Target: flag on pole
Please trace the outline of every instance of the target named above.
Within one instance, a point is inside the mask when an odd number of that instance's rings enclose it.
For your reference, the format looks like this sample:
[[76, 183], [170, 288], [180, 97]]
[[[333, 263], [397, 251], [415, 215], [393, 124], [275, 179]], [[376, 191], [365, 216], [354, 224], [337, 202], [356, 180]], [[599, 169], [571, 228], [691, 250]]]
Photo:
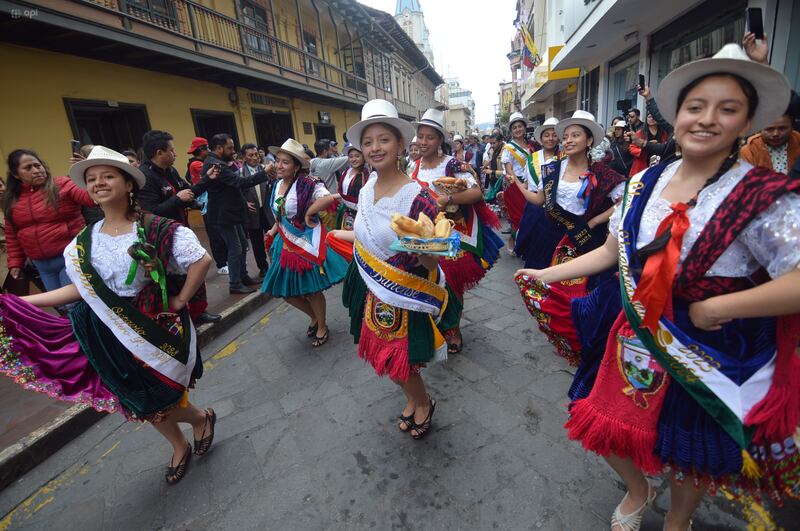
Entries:
[[533, 69], [541, 63], [541, 58], [532, 36], [525, 25], [517, 22], [517, 27], [523, 39], [524, 48], [523, 53], [523, 64], [528, 68]]

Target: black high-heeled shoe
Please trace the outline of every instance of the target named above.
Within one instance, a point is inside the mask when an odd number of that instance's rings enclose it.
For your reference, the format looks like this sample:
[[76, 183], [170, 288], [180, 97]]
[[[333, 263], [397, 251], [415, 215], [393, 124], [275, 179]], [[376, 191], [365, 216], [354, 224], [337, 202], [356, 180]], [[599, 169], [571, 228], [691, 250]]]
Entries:
[[172, 458], [168, 464], [165, 476], [166, 482], [171, 485], [178, 483], [184, 476], [187, 472], [192, 453], [192, 445], [187, 443], [187, 447], [184, 455], [177, 466], [172, 466]]
[[430, 409], [428, 414], [423, 422], [419, 424], [412, 420], [412, 427], [410, 428], [411, 434], [410, 432], [411, 437], [417, 440], [421, 439], [427, 435], [432, 429], [432, 420], [435, 409], [436, 403], [434, 399], [430, 398]]
[[[195, 440], [195, 454], [201, 456], [208, 452], [213, 442], [215, 431], [216, 415], [213, 409], [206, 409], [206, 415], [202, 434], [200, 440]], [[206, 426], [210, 426], [210, 434], [206, 436]]]

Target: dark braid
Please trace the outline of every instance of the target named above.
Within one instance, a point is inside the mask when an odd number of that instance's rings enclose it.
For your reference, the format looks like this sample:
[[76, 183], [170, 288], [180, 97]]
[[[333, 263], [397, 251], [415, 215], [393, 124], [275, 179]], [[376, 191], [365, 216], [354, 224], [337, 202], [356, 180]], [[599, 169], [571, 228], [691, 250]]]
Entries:
[[[723, 175], [729, 171], [738, 160], [739, 156], [739, 140], [737, 139], [734, 143], [729, 154], [722, 163], [716, 173], [704, 183], [702, 187], [687, 204], [690, 208], [695, 206], [700, 193], [706, 188], [717, 182]], [[637, 251], [636, 254], [643, 265], [648, 257], [656, 253], [666, 247], [671, 238], [671, 226], [664, 233], [657, 237], [651, 242]]]

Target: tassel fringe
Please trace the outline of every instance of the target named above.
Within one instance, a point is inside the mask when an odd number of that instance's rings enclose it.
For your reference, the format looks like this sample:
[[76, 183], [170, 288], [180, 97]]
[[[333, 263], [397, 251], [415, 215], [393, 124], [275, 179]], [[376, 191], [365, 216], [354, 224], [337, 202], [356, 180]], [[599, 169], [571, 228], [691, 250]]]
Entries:
[[378, 376], [387, 376], [395, 382], [403, 382], [407, 381], [411, 373], [411, 367], [409, 363], [408, 356], [407, 347], [398, 347], [392, 346], [386, 342], [378, 340], [370, 334], [365, 334], [362, 332], [359, 344], [358, 355], [372, 366]]
[[637, 467], [646, 474], [657, 475], [665, 468], [653, 451], [656, 445], [657, 432], [648, 432], [609, 416], [603, 411], [595, 407], [585, 398], [572, 403], [570, 409], [570, 417], [565, 425], [569, 439], [580, 441], [584, 448], [601, 456], [607, 456], [613, 454], [633, 460]]
[[442, 260], [440, 264], [445, 274], [447, 283], [460, 298], [466, 291], [478, 285], [479, 281], [485, 276], [486, 270], [476, 260], [472, 254], [465, 252], [455, 259], [451, 260]]
[[280, 263], [281, 267], [286, 268], [294, 272], [301, 272], [310, 271], [312, 268], [312, 263], [308, 261], [296, 254], [283, 249], [281, 253], [280, 258]]

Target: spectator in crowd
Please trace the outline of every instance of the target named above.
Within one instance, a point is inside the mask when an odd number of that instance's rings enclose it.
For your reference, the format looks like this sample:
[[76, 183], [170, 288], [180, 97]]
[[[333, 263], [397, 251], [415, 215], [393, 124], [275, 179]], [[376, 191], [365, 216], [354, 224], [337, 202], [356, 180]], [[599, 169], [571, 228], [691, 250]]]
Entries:
[[63, 250], [85, 225], [80, 208], [94, 204], [86, 191], [79, 188], [66, 176], [53, 177], [48, 167], [33, 150], [15, 149], [9, 155], [7, 161], [7, 189], [4, 196], [3, 209], [5, 220], [8, 270], [13, 279], [19, 279], [27, 259], [31, 260], [36, 267], [46, 290], [51, 291], [71, 283], [65, 269]]
[[[218, 274], [229, 274], [227, 263], [227, 248], [216, 227], [208, 221], [207, 209], [208, 201], [208, 192], [206, 191], [197, 197], [197, 201], [201, 206], [201, 214], [203, 218], [211, 249], [211, 254], [215, 262]], [[193, 184], [198, 184], [202, 177], [202, 172], [203, 162], [209, 153], [208, 140], [202, 137], [195, 137], [192, 142], [187, 152], [191, 157], [187, 164], [187, 172], [184, 180]]]
[[145, 159], [139, 168], [146, 177], [145, 186], [139, 191], [139, 203], [142, 210], [180, 222], [183, 226], [188, 226], [188, 208], [195, 203], [195, 198], [207, 189], [208, 180], [201, 180], [197, 185], [191, 185], [181, 177], [173, 165], [176, 158], [172, 135], [166, 132], [157, 130], [150, 130], [143, 136], [142, 143]]
[[800, 132], [794, 131], [792, 127], [800, 106], [798, 96], [794, 94], [788, 108], [782, 116], [758, 133], [750, 137], [746, 145], [741, 149], [740, 156], [745, 160], [756, 166], [766, 167], [776, 172], [786, 174], [800, 155]]
[[452, 140], [453, 156], [462, 162], [469, 162], [465, 160], [466, 153], [465, 155], [464, 141], [463, 137], [457, 134], [453, 136]]
[[130, 149], [126, 150], [121, 153], [126, 156], [130, 164], [134, 167], [140, 167], [140, 160], [136, 151]]
[[[633, 155], [634, 159], [631, 169], [630, 174], [632, 176], [654, 164], [671, 156], [675, 151], [675, 144], [672, 138], [672, 127], [665, 121], [658, 122], [653, 113], [648, 111], [646, 119], [646, 126], [637, 133], [629, 132], [626, 135], [631, 144], [628, 151]], [[650, 97], [649, 87], [645, 87], [646, 94]]]
[[244, 229], [248, 208], [241, 190], [269, 180], [272, 166], [268, 165], [267, 170], [261, 170], [246, 177], [241, 175], [233, 164], [233, 156], [235, 152], [233, 140], [230, 135], [222, 133], [213, 136], [209, 143], [210, 154], [205, 159], [202, 172], [206, 173], [215, 166], [221, 169], [217, 179], [209, 182], [208, 191], [209, 198], [208, 213], [209, 221], [217, 227], [226, 245], [228, 253], [229, 281], [229, 291], [233, 294], [246, 294], [255, 291], [250, 287], [261, 283], [248, 275], [246, 262], [247, 240]]
[[341, 155], [338, 151], [338, 144], [336, 140], [330, 140], [330, 148], [329, 157], [333, 158], [338, 157]]
[[343, 156], [331, 158], [331, 150], [330, 141], [322, 139], [315, 142], [314, 147], [316, 153], [316, 157], [312, 158], [310, 165], [310, 174], [322, 180], [331, 193], [337, 192], [337, 173], [344, 169], [349, 160], [347, 156]]
[[608, 166], [622, 175], [629, 176], [634, 156], [629, 152], [630, 142], [625, 134], [627, 123], [621, 119], [616, 119], [613, 123], [610, 139], [610, 144], [609, 149], [612, 159], [608, 162]]
[[641, 114], [640, 110], [636, 108], [631, 108], [627, 114], [627, 119], [630, 130], [634, 133], [638, 133], [642, 129], [644, 125], [640, 118]]
[[[264, 211], [265, 203], [269, 204], [269, 195], [265, 195], [262, 187], [266, 183], [261, 183], [242, 189], [247, 205], [247, 215], [245, 225], [245, 230], [249, 238], [255, 260], [259, 270], [259, 278], [263, 279], [269, 266], [264, 241], [264, 232], [271, 228]], [[259, 162], [257, 147], [250, 143], [242, 145], [241, 154], [243, 165], [241, 171], [242, 177], [248, 177], [261, 171], [263, 167]]]
[[[594, 162], [599, 162], [607, 160], [608, 153], [611, 147], [611, 142], [610, 138], [605, 134], [602, 139], [594, 146], [590, 149], [590, 156]], [[605, 130], [603, 124], [598, 122], [599, 125]]]
[[494, 201], [498, 192], [501, 190], [504, 172], [504, 167], [501, 160], [504, 144], [504, 137], [501, 130], [495, 128], [489, 138], [488, 145], [489, 150], [484, 160], [484, 168], [481, 170], [486, 177], [486, 181], [483, 187], [487, 192], [486, 201]]
[[407, 172], [410, 176], [413, 171], [414, 166], [419, 159], [421, 155], [416, 136], [412, 140], [408, 147], [407, 168]]

